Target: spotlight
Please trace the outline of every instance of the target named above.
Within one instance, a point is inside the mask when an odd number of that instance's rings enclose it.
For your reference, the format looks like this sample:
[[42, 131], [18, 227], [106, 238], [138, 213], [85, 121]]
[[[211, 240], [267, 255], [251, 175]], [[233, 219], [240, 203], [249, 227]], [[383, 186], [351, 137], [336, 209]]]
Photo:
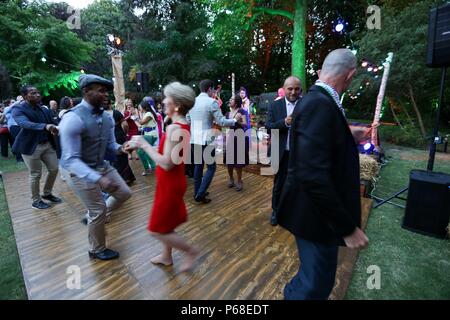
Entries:
[[361, 65], [364, 69], [365, 68], [368, 66], [368, 62], [367, 61], [363, 61]]
[[364, 152], [368, 154], [374, 152], [372, 151], [376, 148], [375, 147], [372, 143], [368, 143], [364, 144], [363, 148]]
[[340, 33], [341, 32], [343, 31], [345, 27], [344, 22], [345, 21], [339, 20], [338, 21], [338, 22], [335, 27], [335, 31]]
[[367, 71], [370, 72], [374, 71], [373, 70], [373, 67], [371, 66], [369, 67], [368, 67]]
[[114, 35], [110, 34], [108, 34], [107, 37], [110, 42], [113, 43], [115, 39]]
[[45, 57], [42, 57], [41, 60], [44, 64], [47, 60]]
[[83, 69], [80, 70], [81, 73], [85, 73], [85, 70]]
[[122, 41], [120, 41], [122, 40], [118, 37], [115, 38], [115, 43], [117, 46], [118, 48], [120, 46]]
[[378, 72], [379, 68], [378, 70], [378, 67], [375, 67], [373, 70], [373, 72], [376, 72], [374, 73]]
[[338, 23], [340, 24], [337, 24], [335, 28], [336, 32], [342, 32], [344, 28], [344, 25], [342, 23]]

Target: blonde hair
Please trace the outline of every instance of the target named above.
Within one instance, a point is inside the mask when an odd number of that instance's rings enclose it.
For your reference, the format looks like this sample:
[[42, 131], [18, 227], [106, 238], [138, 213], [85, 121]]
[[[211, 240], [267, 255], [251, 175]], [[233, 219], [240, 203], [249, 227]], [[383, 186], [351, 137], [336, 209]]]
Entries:
[[164, 91], [164, 95], [173, 99], [174, 103], [179, 105], [180, 107], [178, 111], [181, 115], [186, 115], [193, 106], [194, 105], [196, 96], [194, 90], [190, 86], [184, 85], [179, 82], [173, 82], [165, 86]]
[[127, 99], [126, 98], [121, 106], [119, 106], [117, 107], [121, 109], [117, 109], [122, 113], [124, 113], [125, 112], [127, 108], [127, 105], [130, 101], [134, 108], [134, 104], [132, 100], [133, 99], [128, 98]]

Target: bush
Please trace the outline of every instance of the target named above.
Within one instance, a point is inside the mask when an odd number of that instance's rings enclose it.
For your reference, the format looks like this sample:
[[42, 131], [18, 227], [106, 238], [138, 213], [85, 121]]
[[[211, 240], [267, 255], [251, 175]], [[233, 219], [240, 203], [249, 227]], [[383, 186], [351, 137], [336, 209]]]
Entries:
[[403, 130], [400, 126], [385, 126], [381, 125], [379, 128], [379, 135], [382, 140], [392, 144], [411, 147], [418, 148], [426, 148], [430, 142], [427, 139], [422, 137], [419, 129], [410, 125], [403, 126]]

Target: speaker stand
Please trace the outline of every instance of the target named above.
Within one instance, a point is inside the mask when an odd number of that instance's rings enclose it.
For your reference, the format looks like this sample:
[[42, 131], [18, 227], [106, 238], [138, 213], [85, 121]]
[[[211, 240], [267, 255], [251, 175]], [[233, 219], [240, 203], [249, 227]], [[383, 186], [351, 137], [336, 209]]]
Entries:
[[[438, 104], [438, 108], [436, 116], [436, 122], [432, 138], [433, 139], [430, 146], [430, 150], [427, 168], [428, 171], [433, 171], [436, 151], [437, 147], [437, 143], [439, 140], [439, 134], [440, 118], [443, 101], [445, 85], [446, 71], [447, 66], [443, 66], [441, 70], [441, 78], [439, 99]], [[374, 207], [374, 209], [377, 208], [386, 203], [389, 203], [399, 207], [405, 209], [405, 206], [390, 201], [396, 198], [407, 202], [407, 198], [398, 197], [409, 189], [409, 187], [404, 188], [385, 199], [383, 199], [373, 196], [373, 197], [378, 203]]]

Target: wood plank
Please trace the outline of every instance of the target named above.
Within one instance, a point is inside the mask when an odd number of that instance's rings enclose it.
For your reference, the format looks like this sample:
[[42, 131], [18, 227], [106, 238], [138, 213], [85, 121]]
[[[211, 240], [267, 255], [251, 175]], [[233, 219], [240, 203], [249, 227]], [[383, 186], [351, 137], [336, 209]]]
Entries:
[[[63, 198], [64, 202], [44, 211], [32, 210], [27, 171], [3, 175], [5, 188], [29, 299], [283, 299], [283, 287], [297, 272], [299, 263], [294, 238], [282, 228], [270, 226], [272, 178], [253, 174], [255, 168], [244, 173], [244, 189], [241, 193], [227, 187], [227, 173], [225, 168], [219, 165], [210, 190], [212, 202], [206, 205], [196, 203], [193, 199], [193, 180], [189, 179], [185, 200], [189, 214], [189, 221], [178, 228], [178, 232], [202, 250], [196, 268], [191, 274], [182, 274], [178, 272], [182, 257], [179, 252], [174, 251], [174, 266], [163, 268], [150, 264], [150, 259], [159, 253], [163, 246], [149, 235], [146, 228], [154, 194], [155, 180], [153, 175], [142, 177], [140, 162], [133, 160], [132, 165], [138, 181], [132, 186], [133, 196], [125, 205], [114, 212], [112, 221], [106, 227], [108, 246], [119, 251], [121, 255], [118, 260], [107, 262], [89, 260], [88, 254], [87, 228], [79, 222], [85, 209], [66, 183], [58, 178], [55, 187], [55, 193]], [[332, 295], [334, 299], [344, 298], [357, 253], [350, 251], [340, 256], [336, 288]], [[73, 265], [80, 266], [82, 287], [79, 291], [66, 289], [67, 268]], [[370, 212], [371, 201], [362, 200], [365, 220]]]

